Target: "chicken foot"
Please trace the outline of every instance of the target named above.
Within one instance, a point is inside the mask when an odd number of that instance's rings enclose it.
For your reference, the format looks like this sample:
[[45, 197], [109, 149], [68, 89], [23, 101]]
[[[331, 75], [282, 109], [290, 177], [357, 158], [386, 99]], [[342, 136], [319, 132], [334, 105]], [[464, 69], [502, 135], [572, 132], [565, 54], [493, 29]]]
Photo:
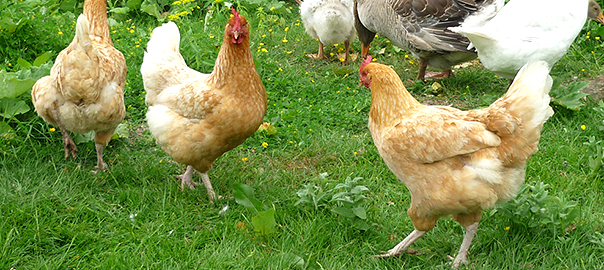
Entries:
[[192, 181], [192, 177], [195, 170], [190, 164], [186, 168], [184, 173], [176, 176], [177, 178], [181, 179], [181, 191], [184, 191], [184, 187], [185, 185], [191, 189], [191, 190], [195, 189], [195, 186], [200, 185], [196, 182]]
[[95, 143], [95, 147], [97, 155], [97, 164], [98, 171], [93, 171], [95, 173], [97, 173], [99, 171], [103, 171], [105, 169], [106, 165], [103, 161], [102, 155], [103, 156], [104, 145], [99, 143]]
[[351, 59], [349, 52], [349, 47], [350, 43], [349, 41], [345, 41], [344, 43], [345, 47], [345, 57], [344, 64], [348, 65], [350, 62], [350, 57]]
[[474, 237], [477, 232], [477, 227], [478, 229], [479, 222], [475, 222], [467, 227], [466, 230], [460, 249], [453, 263], [452, 268], [458, 268], [458, 267], [461, 263], [466, 264], [468, 264], [468, 260], [467, 257], [469, 249], [469, 248]]
[[415, 230], [414, 231], [407, 236], [407, 237], [394, 247], [386, 252], [386, 253], [378, 255], [374, 255], [373, 257], [377, 257], [379, 258], [397, 256], [401, 254], [404, 251], [413, 243], [418, 239], [424, 235], [425, 235], [427, 231], [423, 231]]
[[[199, 183], [192, 181], [193, 172], [197, 171], [190, 165], [188, 165], [184, 173], [175, 177], [181, 179], [181, 191], [184, 191], [184, 187], [185, 185], [192, 190], [196, 188], [194, 187], [200, 185]], [[209, 176], [205, 173], [198, 172], [202, 179], [203, 183], [207, 190], [208, 195], [211, 202], [216, 199], [216, 196], [210, 181]]]
[[78, 150], [75, 144], [70, 136], [68, 131], [63, 128], [60, 127], [61, 133], [62, 135], [65, 152], [65, 159], [69, 159], [70, 153], [73, 158], [76, 158], [76, 154]]
[[319, 39], [319, 49], [317, 55], [317, 59], [327, 59], [326, 55], [324, 53], [324, 48], [323, 44]]

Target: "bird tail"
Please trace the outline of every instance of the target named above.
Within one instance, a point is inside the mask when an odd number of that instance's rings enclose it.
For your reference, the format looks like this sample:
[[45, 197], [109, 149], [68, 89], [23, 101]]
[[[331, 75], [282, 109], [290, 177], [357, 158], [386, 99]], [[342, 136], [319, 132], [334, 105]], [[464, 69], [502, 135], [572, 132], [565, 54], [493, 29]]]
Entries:
[[147, 54], [152, 54], [175, 53], [173, 52], [179, 53], [180, 39], [179, 29], [174, 22], [169, 22], [158, 27], [153, 30], [151, 38], [147, 45]]
[[85, 52], [89, 52], [92, 48], [92, 46], [90, 36], [90, 24], [85, 14], [80, 14], [77, 20], [76, 27], [76, 33], [74, 39], [75, 42], [82, 47], [82, 48]]
[[526, 64], [520, 69], [508, 91], [502, 99], [508, 101], [507, 108], [510, 113], [522, 119], [523, 123], [531, 123], [527, 128], [533, 128], [540, 127], [547, 119], [553, 115], [553, 109], [549, 106], [550, 100], [549, 92], [552, 86], [552, 79], [549, 75], [549, 68], [547, 63], [543, 61], [531, 62]]
[[180, 41], [180, 36], [178, 26], [173, 22], [168, 22], [154, 29], [150, 40], [147, 45], [147, 50], [144, 54], [143, 62], [141, 66], [141, 74], [143, 78], [144, 87], [147, 93], [146, 98], [147, 104], [153, 104], [157, 95], [170, 86], [181, 83], [182, 79], [186, 74], [178, 71], [189, 70], [182, 56], [179, 51]]

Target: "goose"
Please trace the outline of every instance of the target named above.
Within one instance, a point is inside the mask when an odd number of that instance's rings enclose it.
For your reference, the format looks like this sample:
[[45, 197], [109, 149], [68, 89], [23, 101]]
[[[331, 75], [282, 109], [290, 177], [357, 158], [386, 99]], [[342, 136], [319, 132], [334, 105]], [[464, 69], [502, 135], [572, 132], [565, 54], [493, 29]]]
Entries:
[[[475, 48], [468, 49], [470, 41], [462, 35], [448, 30], [449, 27], [455, 27], [463, 24], [478, 26], [482, 25], [492, 18], [504, 5], [504, 0], [355, 0], [354, 6], [355, 26], [362, 48], [361, 53], [363, 58], [367, 57], [370, 44], [377, 34], [384, 36], [396, 46], [408, 51], [419, 60], [419, 70], [417, 79], [422, 80], [426, 77], [435, 78], [446, 78], [452, 74], [451, 67], [457, 64], [475, 59], [477, 55]], [[442, 70], [441, 73], [425, 73], [428, 65]]]
[[519, 69], [528, 62], [541, 60], [547, 62], [550, 69], [566, 52], [583, 27], [588, 17], [604, 24], [604, 17], [598, 4], [593, 0], [511, 0], [489, 21], [482, 26], [474, 26], [462, 24], [458, 27], [449, 28], [450, 30], [465, 35], [471, 42], [470, 48], [476, 48], [478, 57], [485, 67], [501, 77], [510, 79], [514, 78]]

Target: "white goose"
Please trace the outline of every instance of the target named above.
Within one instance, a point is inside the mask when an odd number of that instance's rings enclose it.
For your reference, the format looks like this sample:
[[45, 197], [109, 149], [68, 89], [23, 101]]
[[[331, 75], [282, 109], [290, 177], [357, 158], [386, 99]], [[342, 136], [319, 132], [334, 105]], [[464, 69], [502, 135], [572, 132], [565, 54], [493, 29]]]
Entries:
[[463, 24], [459, 27], [450, 28], [450, 30], [460, 33], [469, 38], [471, 42], [470, 47], [476, 47], [479, 58], [485, 67], [502, 77], [510, 79], [514, 78], [519, 69], [528, 62], [542, 60], [547, 62], [550, 68], [564, 55], [586, 22], [589, 8], [589, 17], [604, 24], [604, 17], [602, 17], [600, 6], [593, 0], [512, 0], [499, 11], [495, 17], [482, 26], [467, 26]]

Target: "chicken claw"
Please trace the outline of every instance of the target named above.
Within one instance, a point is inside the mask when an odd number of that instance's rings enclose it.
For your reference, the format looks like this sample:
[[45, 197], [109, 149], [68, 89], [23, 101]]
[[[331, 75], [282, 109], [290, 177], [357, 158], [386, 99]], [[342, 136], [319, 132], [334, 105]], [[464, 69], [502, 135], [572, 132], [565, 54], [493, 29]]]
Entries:
[[192, 166], [188, 165], [185, 171], [182, 175], [177, 175], [176, 177], [180, 179], [181, 179], [181, 191], [184, 191], [184, 187], [185, 185], [191, 189], [191, 190], [195, 190], [195, 186], [199, 185], [199, 183], [192, 181], [192, 177], [195, 170]]
[[76, 158], [76, 154], [78, 150], [75, 144], [69, 134], [67, 130], [60, 128], [63, 140], [65, 152], [65, 159], [68, 159], [70, 154], [74, 158]]
[[424, 231], [414, 230], [414, 231], [407, 236], [407, 237], [394, 247], [385, 253], [383, 254], [378, 255], [374, 255], [373, 257], [380, 258], [397, 256], [399, 255], [404, 251], [414, 242], [426, 233], [428, 231]]

